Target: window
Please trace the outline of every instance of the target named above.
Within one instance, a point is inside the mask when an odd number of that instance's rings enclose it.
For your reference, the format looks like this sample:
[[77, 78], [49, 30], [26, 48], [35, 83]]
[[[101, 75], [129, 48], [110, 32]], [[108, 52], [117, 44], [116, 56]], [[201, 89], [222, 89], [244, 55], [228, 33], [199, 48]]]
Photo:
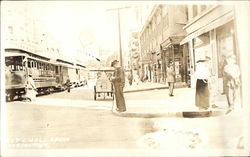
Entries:
[[201, 12], [205, 11], [207, 7], [206, 5], [201, 5]]
[[152, 20], [152, 29], [154, 32], [155, 28], [155, 20]]
[[168, 12], [167, 7], [166, 5], [163, 5], [162, 12], [163, 17], [167, 15]]
[[56, 74], [58, 74], [59, 70], [58, 72], [58, 66], [56, 66], [55, 69]]
[[159, 12], [156, 18], [156, 22], [158, 26], [159, 25], [161, 21], [161, 14]]
[[197, 5], [194, 5], [193, 8], [193, 17], [196, 17], [198, 13], [198, 10]]
[[31, 68], [31, 64], [29, 60], [28, 63], [28, 68]]

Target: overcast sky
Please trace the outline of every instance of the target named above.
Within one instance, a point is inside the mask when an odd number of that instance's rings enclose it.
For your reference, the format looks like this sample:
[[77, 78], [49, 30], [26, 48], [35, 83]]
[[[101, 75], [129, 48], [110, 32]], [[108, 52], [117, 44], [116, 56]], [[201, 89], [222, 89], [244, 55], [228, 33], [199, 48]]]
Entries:
[[[120, 7], [128, 6], [127, 2], [117, 2], [113, 1], [107, 2], [101, 2], [93, 1], [95, 2], [85, 1], [21, 1], [9, 2], [5, 1], [3, 6], [10, 5], [18, 7], [28, 7], [30, 11], [34, 16], [38, 20], [43, 24], [44, 29], [50, 33], [52, 37], [58, 41], [62, 49], [66, 52], [73, 49], [79, 48], [79, 37], [82, 42], [86, 44], [89, 39], [94, 39], [96, 44], [105, 49], [113, 50], [119, 50], [118, 34], [117, 11], [106, 11], [109, 9]], [[121, 18], [122, 40], [123, 49], [126, 51], [128, 47], [129, 30], [133, 28], [135, 18], [135, 14], [132, 9], [126, 9], [121, 12]]]

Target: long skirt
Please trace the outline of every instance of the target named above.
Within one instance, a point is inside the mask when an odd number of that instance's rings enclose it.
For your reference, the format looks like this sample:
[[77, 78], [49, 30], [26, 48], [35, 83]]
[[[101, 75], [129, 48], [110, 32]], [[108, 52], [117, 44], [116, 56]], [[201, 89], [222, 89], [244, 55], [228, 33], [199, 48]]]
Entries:
[[124, 100], [123, 90], [123, 86], [119, 84], [114, 84], [115, 92], [115, 96], [117, 109], [121, 112], [122, 112], [126, 111], [125, 98]]
[[197, 107], [207, 109], [209, 106], [209, 94], [208, 83], [206, 83], [201, 79], [197, 79], [196, 86], [196, 92], [195, 103]]

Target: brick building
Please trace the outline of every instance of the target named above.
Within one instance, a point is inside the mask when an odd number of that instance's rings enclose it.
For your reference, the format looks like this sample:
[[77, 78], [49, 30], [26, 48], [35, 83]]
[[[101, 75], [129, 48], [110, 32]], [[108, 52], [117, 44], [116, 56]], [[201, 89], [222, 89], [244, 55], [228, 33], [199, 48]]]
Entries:
[[172, 61], [174, 62], [176, 74], [176, 78], [177, 82], [187, 82], [187, 57], [188, 51], [183, 48], [179, 43], [184, 37], [186, 33], [183, 28], [187, 22], [187, 7], [182, 5], [155, 5], [152, 10], [142, 28], [140, 32], [141, 58], [141, 66], [143, 75], [147, 75], [150, 81], [155, 82], [162, 83], [166, 83], [166, 67], [169, 62]]

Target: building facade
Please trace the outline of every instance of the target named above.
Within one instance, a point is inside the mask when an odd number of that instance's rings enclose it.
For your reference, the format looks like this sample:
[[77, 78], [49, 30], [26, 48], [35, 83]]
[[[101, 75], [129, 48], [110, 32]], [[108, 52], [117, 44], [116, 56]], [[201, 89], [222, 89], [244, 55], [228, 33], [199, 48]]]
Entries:
[[140, 55], [139, 38], [139, 32], [135, 31], [133, 32], [131, 32], [130, 37], [129, 45], [129, 49], [130, 61], [129, 60], [130, 64], [129, 63], [130, 67], [129, 69], [131, 69], [133, 74], [139, 75], [140, 73], [140, 63], [139, 65], [140, 61]]
[[141, 58], [141, 71], [143, 75], [147, 75], [150, 81], [160, 83], [166, 83], [166, 66], [171, 62], [173, 62], [176, 73], [176, 82], [187, 82], [187, 57], [187, 50], [180, 45], [180, 42], [184, 37], [186, 33], [183, 27], [187, 22], [187, 7], [183, 5], [155, 5], [142, 28], [140, 32]]
[[188, 45], [189, 52], [190, 58], [190, 65], [191, 87], [195, 87], [195, 72], [196, 62], [199, 58], [203, 58], [207, 56], [211, 58], [210, 66], [212, 71], [211, 70], [212, 79], [215, 89], [213, 93], [217, 94], [224, 93], [223, 78], [223, 69], [225, 65], [225, 57], [232, 54], [236, 55], [238, 63], [239, 61], [239, 55], [236, 49], [234, 21], [234, 7], [229, 5], [215, 5], [217, 6], [209, 5], [188, 5], [188, 24], [183, 28], [187, 31], [187, 35], [181, 44]]

